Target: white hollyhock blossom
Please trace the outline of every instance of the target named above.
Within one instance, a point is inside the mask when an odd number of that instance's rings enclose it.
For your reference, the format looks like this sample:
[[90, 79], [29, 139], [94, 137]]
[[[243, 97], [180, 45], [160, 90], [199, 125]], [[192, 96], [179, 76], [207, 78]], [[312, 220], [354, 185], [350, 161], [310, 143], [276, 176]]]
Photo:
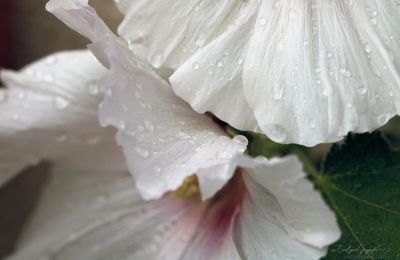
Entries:
[[385, 124], [389, 119], [400, 112], [400, 10], [400, 2], [396, 0], [381, 1], [371, 0], [340, 1], [252, 0], [248, 1], [236, 0], [175, 1], [171, 4], [161, 0], [134, 1], [120, 0], [118, 5], [125, 14], [125, 19], [118, 30], [131, 43], [133, 48], [157, 66], [176, 69], [170, 80], [177, 94], [186, 100], [199, 112], [210, 111], [237, 128], [255, 131], [259, 128], [273, 140], [283, 143], [297, 143], [310, 146], [323, 142], [332, 142], [340, 139], [350, 131], [359, 132], [370, 131]]
[[[66, 172], [60, 169], [56, 170], [50, 184], [44, 191], [35, 213], [20, 243], [19, 250], [9, 259], [105, 259], [109, 260], [132, 259], [269, 259], [273, 260], [290, 259], [318, 259], [325, 255], [327, 246], [336, 240], [340, 234], [333, 214], [324, 203], [320, 195], [306, 178], [297, 159], [293, 157], [268, 160], [264, 158], [252, 159], [242, 155], [237, 155], [230, 160], [230, 168], [237, 169], [231, 180], [210, 199], [202, 202], [197, 180], [190, 176], [178, 190], [168, 193], [160, 199], [151, 201], [143, 201], [130, 182], [129, 175], [116, 172]], [[207, 170], [217, 170], [227, 164], [217, 165]]]
[[101, 169], [121, 170], [126, 169], [122, 152], [115, 143], [113, 138], [115, 131], [110, 128], [103, 128], [99, 126], [97, 117], [98, 105], [102, 97], [98, 96], [97, 82], [105, 71], [92, 54], [88, 51], [69, 51], [51, 55], [27, 66], [18, 72], [5, 70], [1, 71], [1, 79], [6, 88], [0, 89], [0, 186], [21, 170], [30, 165], [35, 164], [41, 160], [47, 160], [62, 167], [70, 169], [88, 169], [92, 170]]
[[[242, 153], [247, 145], [247, 139], [241, 135], [232, 139], [228, 137], [221, 127], [206, 115], [195, 113], [190, 106], [174, 94], [171, 87], [146, 64], [134, 55], [125, 44], [112, 33], [92, 8], [87, 5], [87, 1], [50, 1], [45, 7], [67, 24], [93, 41], [89, 47], [98, 58], [109, 70], [100, 84], [101, 91], [105, 94], [105, 98], [100, 107], [100, 121], [103, 126], [112, 125], [118, 129], [117, 140], [122, 147], [131, 173], [135, 176], [136, 184], [142, 195], [146, 199], [158, 199], [166, 192], [177, 188], [187, 176], [191, 175], [199, 169], [229, 161], [236, 153]], [[224, 185], [233, 173], [228, 167], [221, 167], [216, 171], [203, 171], [199, 177], [204, 198], [211, 196]]]
[[[163, 187], [156, 189], [160, 183], [171, 189], [170, 181], [159, 174], [160, 181], [152, 176], [155, 187], [145, 181], [141, 184], [152, 193], [146, 198], [168, 191], [158, 199], [150, 201], [142, 200], [143, 190], [137, 191], [131, 184], [129, 176], [122, 170], [107, 171], [75, 170], [71, 171], [56, 165], [53, 178], [42, 194], [41, 200], [15, 254], [11, 259], [41, 259], [45, 258], [76, 259], [178, 259], [190, 257], [196, 259], [266, 259], [282, 259], [286, 258], [317, 259], [325, 254], [327, 246], [337, 240], [340, 233], [333, 214], [301, 170], [301, 164], [293, 157], [282, 159], [249, 158], [240, 154], [245, 142], [241, 136], [232, 141], [227, 138], [213, 138], [211, 131], [218, 133], [218, 128], [202, 117], [197, 117], [188, 107], [174, 99], [166, 83], [139, 61], [106, 28], [86, 2], [68, 1], [51, 1], [47, 7], [71, 25], [76, 21], [82, 26], [82, 32], [88, 32], [94, 42], [89, 48], [110, 68], [100, 85], [106, 97], [101, 106], [101, 120], [103, 124], [112, 123], [119, 128], [118, 139], [125, 151], [129, 166], [136, 176], [138, 181], [147, 178], [140, 175], [140, 170], [152, 173], [147, 154], [142, 148], [153, 149], [152, 145], [161, 144], [151, 151], [155, 163], [168, 161], [176, 169], [178, 177], [171, 170], [169, 178], [178, 178], [180, 173], [176, 160], [185, 168], [187, 163], [200, 165], [193, 171], [198, 177], [184, 175], [185, 182], [172, 192]], [[195, 137], [203, 132], [191, 131], [191, 120], [200, 120], [208, 130], [205, 135], [212, 139], [193, 151], [191, 144], [205, 139]], [[156, 134], [157, 125], [170, 134], [168, 127], [174, 128], [178, 135], [162, 136]], [[186, 120], [175, 129], [175, 123], [182, 115]], [[162, 147], [160, 137], [172, 138]], [[220, 151], [220, 143], [234, 148]], [[139, 120], [139, 116], [152, 121], [152, 124]], [[190, 160], [182, 165], [179, 156]], [[183, 127], [190, 138], [178, 131]], [[155, 118], [158, 114], [166, 118]], [[181, 155], [177, 146], [185, 153]], [[212, 161], [204, 164], [203, 159]], [[220, 160], [213, 161], [214, 156]], [[321, 217], [315, 219], [315, 214]]]

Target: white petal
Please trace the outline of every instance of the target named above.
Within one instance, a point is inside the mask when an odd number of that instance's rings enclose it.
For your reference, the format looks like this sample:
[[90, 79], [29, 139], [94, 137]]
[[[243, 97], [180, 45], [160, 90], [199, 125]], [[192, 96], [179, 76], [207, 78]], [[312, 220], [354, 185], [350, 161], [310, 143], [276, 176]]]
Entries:
[[171, 76], [170, 81], [176, 93], [186, 101], [198, 112], [205, 112], [210, 111], [220, 118], [235, 127], [242, 130], [259, 131], [252, 109], [248, 105], [241, 87], [242, 83], [243, 61], [243, 49], [246, 48], [250, 35], [252, 29], [254, 17], [249, 17], [245, 16], [241, 25], [238, 25], [220, 36], [219, 38], [197, 52]]
[[250, 198], [246, 198], [243, 208], [243, 212], [236, 220], [236, 224], [234, 230], [234, 240], [237, 248], [242, 259], [260, 259], [279, 260], [286, 259], [290, 260], [299, 259], [310, 260], [315, 259], [319, 259], [326, 254], [327, 249], [318, 249], [301, 243], [289, 237], [285, 231], [280, 227], [269, 221], [263, 216], [265, 209], [256, 209], [256, 206], [250, 204], [249, 202]]
[[[295, 258], [308, 259], [318, 259], [326, 253], [326, 248], [340, 237], [340, 231], [333, 213], [326, 204], [319, 193], [314, 189], [312, 184], [306, 177], [297, 158], [293, 157], [288, 157], [284, 159], [275, 159], [269, 160], [262, 158], [251, 160], [242, 157], [240, 164], [247, 174], [243, 174], [247, 191], [243, 208], [238, 219], [235, 239], [242, 255], [256, 254], [274, 255], [274, 259]], [[265, 248], [261, 252], [260, 248]]]
[[[15, 254], [11, 259], [126, 259], [160, 259], [161, 253], [167, 253], [171, 256], [181, 253], [184, 249], [196, 226], [197, 220], [201, 215], [198, 210], [191, 208], [190, 212], [183, 201], [164, 199], [159, 201], [147, 202], [142, 201], [139, 194], [135, 189], [129, 173], [98, 171], [94, 172], [76, 171], [67, 171], [63, 169], [55, 169], [50, 177], [50, 181], [43, 192], [37, 208], [29, 223]], [[171, 249], [166, 252], [160, 249]], [[175, 237], [170, 233], [174, 231]]]
[[177, 199], [167, 196], [157, 201], [146, 202], [141, 199], [139, 194], [133, 187], [131, 178], [127, 173], [98, 171], [94, 172], [68, 171], [58, 168], [53, 171], [48, 184], [42, 192], [41, 198], [31, 220], [29, 222], [15, 253], [10, 259], [20, 260], [37, 259], [62, 259], [79, 260], [146, 259], [204, 259], [208, 255], [212, 259], [239, 259], [232, 241], [229, 237], [230, 222], [226, 223], [228, 228], [219, 229], [219, 218], [213, 218], [219, 213], [211, 209], [207, 208], [205, 203], [195, 203]]
[[[236, 142], [226, 136], [212, 120], [205, 115], [196, 114], [189, 106], [177, 97], [166, 83], [150, 72], [144, 71], [131, 66], [124, 57], [115, 53], [111, 54], [111, 69], [106, 79], [102, 83], [103, 91], [112, 95], [106, 97], [100, 111], [101, 120], [104, 125], [111, 124], [119, 128], [118, 141], [124, 148], [125, 153], [131, 172], [135, 175], [138, 187], [145, 198], [158, 198], [166, 191], [176, 189], [182, 182], [184, 178], [196, 172], [201, 168], [226, 161], [237, 152], [242, 152], [245, 148], [245, 144]], [[222, 171], [209, 174], [226, 175], [223, 168]], [[226, 183], [230, 176], [225, 176]]]
[[[212, 120], [205, 115], [197, 114], [183, 101], [176, 96], [169, 85], [159, 77], [147, 66], [143, 63], [123, 44], [113, 35], [103, 37], [95, 32], [90, 32], [88, 36], [95, 35], [92, 39], [97, 39], [90, 47], [95, 54], [105, 58], [106, 63], [112, 66], [101, 84], [106, 97], [100, 109], [100, 116], [103, 125], [111, 124], [119, 129], [117, 137], [119, 143], [123, 146], [130, 170], [136, 179], [137, 185], [144, 198], [149, 199], [159, 198], [167, 191], [176, 189], [182, 182], [184, 178], [191, 175], [201, 168], [216, 164], [227, 162], [234, 154], [242, 152], [246, 147], [245, 143], [230, 139]], [[79, 25], [73, 23], [80, 20], [95, 21], [99, 20], [93, 9], [83, 4], [77, 9], [63, 9], [61, 2], [53, 12], [74, 28]], [[223, 172], [212, 173], [226, 178], [226, 182], [231, 175]], [[96, 27], [97, 31], [105, 32], [109, 29]], [[80, 28], [85, 32], [92, 28]], [[51, 1], [50, 5], [54, 4], [59, 1]], [[80, 16], [74, 20], [74, 14]], [[95, 24], [103, 24], [101, 21]]]
[[247, 2], [243, 1], [222, 0], [218, 1], [208, 0], [202, 1], [194, 0], [169, 2], [161, 0], [146, 0], [144, 1], [120, 1], [120, 10], [125, 13], [125, 18], [119, 28], [119, 33], [132, 44], [133, 48], [156, 67], [165, 67], [176, 68], [190, 56], [211, 41], [226, 29], [238, 22], [235, 14], [243, 12], [246, 13], [248, 9], [255, 5], [254, 1]]
[[97, 118], [97, 108], [100, 101], [97, 88], [97, 81], [104, 71], [102, 67], [89, 51], [72, 51], [50, 55], [26, 67], [19, 72], [7, 71], [2, 71], [0, 76], [8, 89], [2, 90], [0, 106], [0, 143], [2, 148], [0, 154], [0, 165], [1, 171], [0, 184], [6, 181], [21, 169], [42, 159], [49, 160], [56, 164], [61, 164], [66, 167], [95, 169], [107, 167], [125, 168], [122, 155], [112, 138], [114, 131], [100, 127]]
[[260, 127], [269, 137], [278, 142], [287, 143], [293, 142], [311, 146], [323, 142], [331, 142], [339, 140], [350, 131], [363, 132], [372, 130], [386, 123], [391, 117], [399, 112], [400, 85], [399, 60], [400, 56], [399, 45], [400, 32], [399, 27], [399, 6], [393, 1], [363, 1], [319, 1], [314, 3], [297, 1], [281, 1], [276, 6], [274, 1], [262, 1], [257, 20], [265, 19], [262, 24], [257, 24], [248, 48], [248, 54], [244, 68], [244, 91], [249, 105], [253, 108]]

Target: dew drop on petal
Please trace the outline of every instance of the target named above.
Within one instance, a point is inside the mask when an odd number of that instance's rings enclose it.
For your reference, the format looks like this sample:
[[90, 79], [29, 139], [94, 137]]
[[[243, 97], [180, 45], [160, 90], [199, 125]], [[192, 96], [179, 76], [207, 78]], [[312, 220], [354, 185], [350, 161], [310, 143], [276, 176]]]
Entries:
[[159, 50], [155, 52], [151, 57], [151, 62], [154, 67], [159, 68], [161, 65], [164, 59], [164, 52], [161, 50]]
[[364, 85], [358, 85], [356, 89], [358, 93], [362, 94], [362, 95], [366, 94], [368, 90], [366, 86]]
[[51, 56], [49, 56], [45, 61], [47, 65], [53, 65], [57, 63], [57, 57]]
[[43, 80], [47, 82], [52, 82], [54, 81], [54, 77], [52, 73], [47, 73], [43, 75]]
[[267, 18], [266, 17], [263, 17], [259, 18], [259, 25], [261, 26], [265, 26], [267, 22]]
[[198, 62], [194, 62], [193, 65], [192, 64], [194, 70], [198, 70], [200, 68], [200, 64]]
[[267, 136], [268, 136], [272, 139], [277, 142], [283, 142], [286, 140], [287, 136], [286, 130], [281, 126], [280, 125], [272, 124], [267, 124], [266, 126], [266, 130]]
[[53, 103], [54, 101], [54, 105], [56, 109], [61, 110], [65, 109], [66, 108], [69, 106], [69, 101], [66, 99], [62, 97], [55, 97]]
[[365, 47], [365, 52], [369, 54], [370, 53], [372, 52], [372, 48], [370, 44], [368, 43], [366, 43], [364, 47]]
[[225, 150], [221, 150], [217, 152], [217, 158], [220, 159], [228, 159], [232, 158], [233, 154], [230, 152]]
[[390, 117], [389, 115], [385, 114], [381, 115], [378, 117], [378, 120], [379, 124], [383, 125], [384, 124], [385, 124], [389, 121]]
[[150, 154], [151, 153], [147, 150], [143, 148], [139, 147], [135, 147], [135, 152], [140, 155], [140, 156], [144, 158], [148, 158]]
[[126, 127], [126, 125], [124, 121], [119, 121], [117, 124], [117, 128], [121, 130], [124, 130]]
[[238, 135], [234, 137], [233, 140], [235, 143], [246, 146], [248, 145], [248, 140], [245, 136], [241, 135]]
[[92, 95], [98, 95], [99, 93], [99, 91], [97, 83], [93, 81], [92, 81], [88, 83], [87, 86], [88, 92]]
[[154, 131], [154, 126], [150, 120], [145, 120], [144, 122], [146, 129], [150, 131]]

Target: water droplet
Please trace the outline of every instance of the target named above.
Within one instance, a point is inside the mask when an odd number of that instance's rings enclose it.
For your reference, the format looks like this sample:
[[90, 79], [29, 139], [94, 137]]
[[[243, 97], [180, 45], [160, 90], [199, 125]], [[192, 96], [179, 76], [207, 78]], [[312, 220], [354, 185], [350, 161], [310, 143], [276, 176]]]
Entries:
[[92, 81], [88, 83], [87, 86], [88, 92], [92, 95], [98, 95], [99, 93], [99, 91], [97, 83], [94, 81]]
[[200, 68], [200, 64], [198, 62], [194, 62], [192, 66], [194, 70], [198, 70]]
[[286, 130], [282, 126], [274, 124], [267, 124], [266, 127], [266, 132], [268, 136], [272, 139], [277, 142], [283, 142], [286, 140], [287, 136]]
[[126, 127], [126, 125], [124, 121], [119, 121], [117, 124], [117, 128], [120, 130], [124, 130]]
[[278, 85], [274, 85], [273, 88], [273, 96], [275, 100], [281, 100], [283, 96], [284, 90], [284, 88], [283, 87]]
[[187, 163], [185, 162], [180, 162], [180, 166], [182, 167], [186, 167]]
[[352, 73], [348, 70], [344, 68], [342, 68], [341, 70], [340, 68], [340, 73], [347, 77], [352, 77]]
[[143, 148], [139, 147], [135, 147], [135, 152], [140, 155], [140, 156], [144, 158], [148, 158], [150, 154], [151, 153], [147, 150]]
[[267, 22], [267, 18], [266, 17], [263, 17], [259, 18], [259, 25], [261, 26], [265, 26]]
[[52, 82], [54, 81], [54, 77], [52, 73], [47, 73], [43, 75], [43, 80], [47, 82]]
[[368, 90], [366, 86], [364, 85], [358, 85], [356, 88], [357, 92], [363, 95], [367, 93]]
[[45, 61], [47, 65], [54, 65], [57, 61], [57, 57], [53, 56], [48, 56], [50, 57], [47, 57]]
[[385, 124], [389, 121], [390, 117], [389, 115], [383, 114], [384, 115], [380, 115], [378, 118], [379, 125], [380, 124], [382, 125]]
[[372, 52], [372, 48], [370, 44], [368, 43], [366, 43], [364, 47], [365, 47], [365, 52], [369, 54], [370, 53]]
[[190, 135], [187, 133], [183, 131], [179, 131], [176, 135], [179, 139], [186, 139], [190, 138]]
[[222, 159], [224, 160], [232, 158], [233, 154], [229, 151], [223, 150], [221, 150], [217, 152], [217, 157], [218, 159]]
[[248, 140], [245, 136], [241, 135], [238, 135], [234, 137], [233, 140], [236, 143], [240, 145], [247, 146], [248, 144]]
[[154, 126], [150, 120], [145, 120], [144, 123], [146, 128], [150, 131], [154, 131]]
[[53, 103], [54, 101], [54, 105], [56, 109], [61, 110], [65, 109], [66, 108], [69, 106], [69, 101], [66, 99], [62, 97], [55, 97]]
[[154, 53], [151, 57], [151, 62], [154, 67], [159, 68], [160, 68], [164, 59], [164, 52], [161, 50], [159, 50], [155, 52]]

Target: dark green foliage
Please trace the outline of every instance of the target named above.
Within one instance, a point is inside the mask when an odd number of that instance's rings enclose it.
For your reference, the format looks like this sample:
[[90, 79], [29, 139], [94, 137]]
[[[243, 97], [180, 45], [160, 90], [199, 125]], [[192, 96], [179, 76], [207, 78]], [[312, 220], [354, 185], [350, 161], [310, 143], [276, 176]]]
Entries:
[[333, 146], [327, 157], [320, 177], [316, 179], [316, 183], [324, 195], [331, 208], [335, 211], [343, 234], [341, 239], [335, 244], [330, 247], [328, 255], [325, 259], [400, 259], [400, 152], [393, 151], [378, 132], [370, 134], [356, 135], [350, 135], [343, 144], [338, 144]]

